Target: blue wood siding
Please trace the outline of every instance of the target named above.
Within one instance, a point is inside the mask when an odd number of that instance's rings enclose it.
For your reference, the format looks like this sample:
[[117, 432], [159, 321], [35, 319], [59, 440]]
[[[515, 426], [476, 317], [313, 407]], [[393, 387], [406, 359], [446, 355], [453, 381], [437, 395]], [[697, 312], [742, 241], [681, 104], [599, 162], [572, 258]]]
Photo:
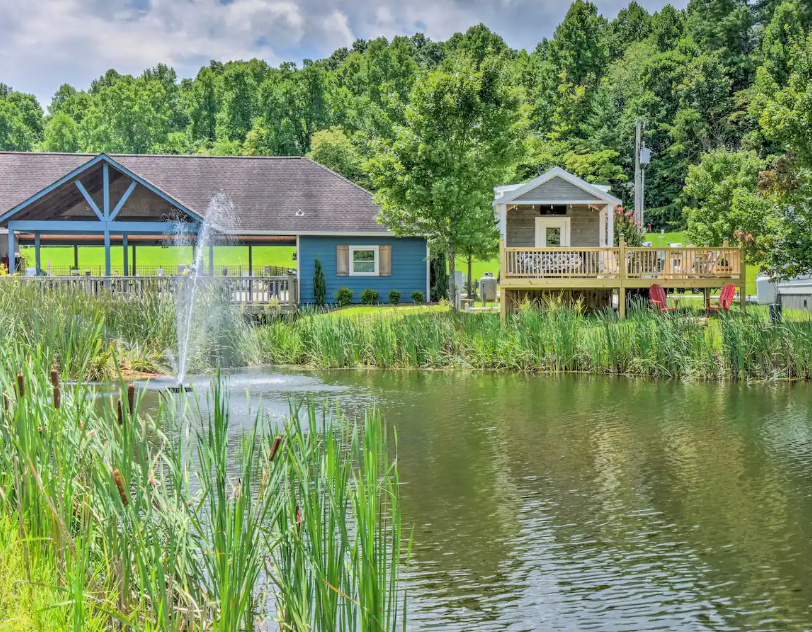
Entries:
[[[422, 292], [427, 301], [426, 241], [420, 238], [368, 237], [334, 236], [325, 237], [301, 236], [299, 242], [300, 300], [304, 304], [314, 303], [313, 288], [313, 280], [316, 258], [320, 259], [326, 282], [326, 300], [328, 304], [335, 301], [335, 294], [341, 285], [353, 290], [353, 302], [360, 303], [362, 290], [370, 288], [378, 291], [380, 301], [386, 303], [391, 290], [401, 291], [401, 303], [412, 303], [411, 294], [416, 291]], [[391, 245], [392, 276], [336, 276], [336, 248], [340, 245], [356, 246]]]

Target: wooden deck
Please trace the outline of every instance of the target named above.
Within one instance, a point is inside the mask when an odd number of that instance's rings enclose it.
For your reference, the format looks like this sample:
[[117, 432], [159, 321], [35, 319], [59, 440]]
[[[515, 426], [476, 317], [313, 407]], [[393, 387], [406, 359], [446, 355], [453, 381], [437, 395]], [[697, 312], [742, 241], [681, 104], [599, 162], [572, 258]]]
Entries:
[[611, 291], [618, 290], [620, 315], [625, 315], [625, 293], [627, 289], [647, 288], [656, 283], [668, 289], [702, 289], [706, 291], [732, 283], [738, 287], [743, 306], [746, 299], [746, 278], [745, 253], [743, 249], [725, 245], [721, 247], [628, 247], [623, 243], [618, 247], [506, 248], [500, 241], [500, 260], [502, 303], [502, 314], [506, 314], [511, 300], [515, 301], [522, 291]]
[[[147, 276], [125, 277], [83, 276], [40, 276], [36, 277], [16, 276], [0, 277], [0, 283], [20, 283], [39, 287], [43, 292], [62, 287], [72, 287], [91, 296], [113, 295], [126, 298], [151, 293], [161, 295], [172, 295], [183, 290], [186, 284], [191, 282], [187, 276]], [[249, 310], [279, 304], [279, 308], [284, 311], [295, 310], [297, 303], [297, 278], [292, 276], [218, 277], [205, 276], [196, 278], [201, 289], [220, 289], [229, 295], [232, 304], [243, 306]]]

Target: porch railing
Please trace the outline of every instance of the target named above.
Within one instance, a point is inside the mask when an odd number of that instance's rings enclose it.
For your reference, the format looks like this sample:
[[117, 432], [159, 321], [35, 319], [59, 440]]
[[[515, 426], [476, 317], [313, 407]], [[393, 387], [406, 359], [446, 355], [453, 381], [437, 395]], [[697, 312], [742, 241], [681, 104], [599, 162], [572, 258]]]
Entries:
[[744, 250], [729, 246], [715, 247], [628, 247], [622, 245], [614, 247], [502, 248], [501, 271], [503, 278], [526, 279], [596, 278], [607, 279], [619, 278], [640, 279], [644, 278], [659, 279], [739, 279], [745, 272]]
[[[19, 283], [34, 286], [44, 291], [65, 287], [73, 287], [91, 296], [111, 294], [123, 297], [136, 297], [147, 293], [164, 294], [173, 294], [182, 290], [193, 280], [184, 276], [161, 276], [115, 277], [93, 276], [0, 276], [0, 283]], [[266, 305], [276, 300], [283, 307], [296, 305], [297, 301], [297, 278], [291, 275], [281, 276], [230, 277], [197, 277], [197, 283], [200, 288], [221, 290], [230, 296], [231, 303], [245, 305]]]

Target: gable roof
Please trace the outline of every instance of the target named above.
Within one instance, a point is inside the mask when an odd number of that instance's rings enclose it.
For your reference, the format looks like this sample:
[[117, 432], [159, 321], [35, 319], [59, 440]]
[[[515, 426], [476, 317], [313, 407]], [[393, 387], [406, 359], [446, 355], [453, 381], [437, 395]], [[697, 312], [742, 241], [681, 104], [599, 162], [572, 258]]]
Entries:
[[496, 197], [493, 204], [526, 203], [543, 204], [548, 203], [557, 204], [578, 204], [601, 203], [618, 205], [622, 204], [621, 200], [608, 193], [608, 187], [593, 185], [559, 167], [555, 167], [530, 181], [519, 185], [509, 185], [495, 188]]
[[[238, 234], [307, 234], [358, 233], [389, 234], [388, 229], [377, 222], [379, 210], [371, 193], [314, 161], [303, 157], [239, 157], [152, 155], [110, 155], [111, 165], [140, 178], [192, 213], [204, 217], [210, 201], [217, 193], [224, 192], [233, 202], [239, 222]], [[0, 215], [22, 204], [67, 175], [99, 159], [103, 154], [80, 154], [0, 152]]]

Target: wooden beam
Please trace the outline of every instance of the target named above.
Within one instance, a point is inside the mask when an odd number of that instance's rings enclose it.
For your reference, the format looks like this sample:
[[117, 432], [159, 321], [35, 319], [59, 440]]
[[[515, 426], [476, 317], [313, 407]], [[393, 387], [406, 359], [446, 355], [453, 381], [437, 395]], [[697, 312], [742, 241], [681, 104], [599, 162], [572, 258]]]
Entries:
[[105, 264], [105, 276], [110, 277], [111, 275], [111, 267], [110, 238], [110, 234], [109, 229], [106, 229], [104, 233]]
[[133, 180], [116, 205], [112, 212], [110, 216], [110, 220], [114, 220], [119, 213], [137, 185], [137, 182]]
[[101, 211], [96, 203], [90, 195], [80, 180], [76, 179], [75, 183], [77, 187], [80, 191], [91, 208], [97, 216], [100, 221], [104, 221], [104, 217]]
[[103, 213], [105, 218], [110, 218], [110, 189], [109, 166], [108, 162], [103, 162]]
[[15, 239], [14, 230], [9, 226], [8, 236], [8, 240], [9, 260], [8, 270], [9, 274], [14, 274], [15, 270], [15, 261], [16, 257], [15, 248]]

